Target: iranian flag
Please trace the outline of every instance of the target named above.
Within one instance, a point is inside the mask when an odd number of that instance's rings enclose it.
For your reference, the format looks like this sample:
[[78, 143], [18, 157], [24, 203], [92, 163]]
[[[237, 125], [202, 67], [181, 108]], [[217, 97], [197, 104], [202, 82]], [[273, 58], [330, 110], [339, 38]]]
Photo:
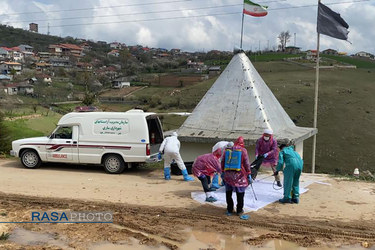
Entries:
[[244, 4], [243, 13], [249, 15], [256, 17], [262, 17], [267, 15], [268, 14], [267, 9], [269, 7], [265, 6], [262, 6], [258, 4], [252, 2], [248, 0], [244, 0]]

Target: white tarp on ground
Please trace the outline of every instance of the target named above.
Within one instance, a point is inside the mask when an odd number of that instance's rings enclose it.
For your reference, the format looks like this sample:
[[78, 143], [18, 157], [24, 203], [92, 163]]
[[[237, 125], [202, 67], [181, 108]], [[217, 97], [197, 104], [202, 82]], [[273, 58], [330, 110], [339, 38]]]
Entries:
[[[245, 213], [258, 210], [276, 201], [277, 201], [283, 197], [283, 189], [277, 190], [273, 189], [273, 177], [268, 178], [261, 180], [263, 176], [258, 175], [258, 179], [253, 183], [253, 187], [258, 200], [255, 200], [253, 191], [250, 186], [246, 189], [245, 193], [244, 204], [244, 209]], [[217, 201], [213, 203], [205, 202], [206, 196], [204, 192], [192, 192], [191, 197], [195, 200], [201, 203], [214, 205], [214, 206], [226, 208], [227, 204], [226, 203], [225, 187], [222, 187], [214, 192], [212, 192]], [[315, 182], [312, 180], [305, 180], [300, 181], [300, 194], [304, 193], [309, 190], [305, 187]], [[236, 208], [236, 194], [237, 193], [233, 192], [232, 197]], [[275, 184], [274, 188], [279, 188]]]

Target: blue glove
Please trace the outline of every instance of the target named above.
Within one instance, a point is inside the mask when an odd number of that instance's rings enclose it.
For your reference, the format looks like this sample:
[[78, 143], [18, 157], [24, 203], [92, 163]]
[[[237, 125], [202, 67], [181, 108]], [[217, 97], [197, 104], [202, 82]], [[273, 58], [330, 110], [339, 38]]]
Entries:
[[248, 175], [248, 178], [247, 176], [249, 184], [252, 184], [253, 182], [251, 175]]
[[162, 153], [160, 151], [158, 154], [158, 160], [161, 160], [162, 158]]
[[263, 158], [267, 158], [268, 154], [269, 153], [265, 153], [263, 156], [265, 157]]

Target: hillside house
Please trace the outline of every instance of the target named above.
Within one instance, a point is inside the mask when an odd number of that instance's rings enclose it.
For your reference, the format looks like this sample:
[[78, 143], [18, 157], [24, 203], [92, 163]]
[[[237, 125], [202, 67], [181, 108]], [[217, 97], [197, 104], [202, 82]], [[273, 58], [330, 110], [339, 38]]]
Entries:
[[23, 52], [33, 52], [33, 47], [29, 45], [26, 45], [22, 44], [17, 47]]
[[120, 55], [119, 51], [117, 50], [113, 50], [109, 52], [106, 54], [109, 56], [119, 57]]
[[21, 64], [17, 62], [1, 62], [0, 65], [0, 73], [3, 74], [7, 75], [12, 73], [13, 69], [14, 70], [16, 74], [21, 74], [22, 68], [22, 64]]
[[107, 42], [105, 41], [97, 41], [98, 46], [99, 45], [106, 46], [107, 44]]
[[28, 79], [28, 83], [34, 85], [32, 84], [37, 84], [38, 83], [38, 79], [35, 77], [31, 77], [33, 78]]
[[9, 56], [8, 50], [4, 47], [0, 47], [0, 59], [3, 60], [8, 58]]
[[126, 87], [130, 87], [130, 83], [126, 77], [120, 77], [122, 78], [118, 78], [112, 81], [112, 88], [118, 89]]
[[5, 92], [9, 95], [17, 95], [18, 91], [17, 84], [11, 84], [4, 86], [6, 87]]
[[302, 48], [293, 46], [289, 46], [285, 48], [285, 53], [290, 54], [297, 54], [301, 53], [301, 49]]
[[50, 69], [51, 68], [51, 64], [44, 62], [37, 62], [39, 63], [35, 63], [35, 69], [40, 72], [42, 72], [47, 69]]
[[91, 51], [92, 47], [87, 43], [85, 43], [87, 42], [83, 43], [80, 45], [81, 49], [82, 47], [84, 51]]
[[77, 45], [71, 44], [58, 44], [56, 45], [50, 45], [49, 48], [49, 52], [57, 56], [72, 56], [79, 57], [83, 56], [83, 48]]
[[0, 83], [4, 83], [3, 84], [5, 83], [8, 84], [11, 80], [11, 76], [7, 75], [0, 74]]
[[306, 52], [306, 59], [309, 60], [316, 61], [317, 59], [317, 50], [309, 50], [307, 51]]
[[52, 80], [51, 76], [50, 76], [46, 74], [39, 74], [35, 76], [37, 77], [36, 78], [43, 82], [48, 84], [49, 86], [52, 82]]
[[10, 59], [15, 62], [23, 62], [24, 60], [24, 55], [20, 49], [21, 48], [16, 47], [12, 47], [8, 52], [10, 56]]
[[62, 67], [66, 68], [71, 67], [70, 61], [68, 57], [52, 57], [54, 58], [50, 58], [50, 63], [52, 67]]
[[357, 53], [356, 52], [355, 56], [360, 57], [368, 58], [372, 58], [375, 56], [369, 53], [364, 51], [361, 51]]
[[209, 76], [212, 77], [210, 76], [215, 76], [220, 75], [221, 71], [221, 67], [219, 66], [213, 66], [208, 69], [209, 71]]
[[18, 93], [16, 94], [29, 95], [33, 95], [34, 93], [34, 87], [27, 82], [23, 82], [25, 83], [21, 83], [17, 84], [17, 91]]
[[181, 50], [179, 49], [171, 49], [170, 53], [176, 55], [176, 54], [180, 54], [181, 52]]
[[325, 49], [327, 50], [323, 50], [322, 53], [322, 54], [333, 55], [338, 55], [338, 51], [333, 49]]
[[206, 70], [207, 70], [207, 66], [202, 62], [193, 62], [190, 60], [188, 60], [186, 65], [186, 69], [182, 69], [181, 72], [186, 73], [201, 73]]
[[24, 58], [30, 57], [34, 56], [33, 49], [33, 47], [29, 45], [20, 44], [22, 45], [19, 45], [18, 47], [23, 54], [24, 56]]
[[96, 71], [96, 74], [100, 76], [106, 76], [110, 78], [110, 79], [114, 79], [118, 77], [119, 76], [119, 72], [118, 74], [116, 67], [112, 66], [105, 67], [105, 66], [101, 68]]
[[77, 62], [76, 65], [77, 68], [81, 71], [92, 71], [93, 67], [90, 63], [81, 62]]
[[47, 52], [38, 52], [36, 55], [39, 59], [41, 61], [49, 60], [50, 56], [51, 58], [51, 53]]
[[109, 44], [109, 45], [111, 49], [120, 50], [126, 48], [126, 45], [124, 44], [122, 44], [118, 42], [113, 42]]

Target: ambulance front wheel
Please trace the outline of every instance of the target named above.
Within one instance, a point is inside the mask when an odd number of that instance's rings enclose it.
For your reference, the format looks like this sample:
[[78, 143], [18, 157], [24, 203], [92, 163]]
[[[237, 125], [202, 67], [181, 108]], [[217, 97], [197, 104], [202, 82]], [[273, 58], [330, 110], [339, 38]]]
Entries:
[[31, 169], [38, 168], [41, 164], [42, 162], [38, 154], [35, 150], [29, 149], [25, 149], [27, 150], [22, 151], [21, 156], [20, 155], [21, 162], [25, 168]]
[[103, 163], [105, 171], [110, 174], [118, 174], [123, 172], [125, 168], [125, 164], [124, 161], [121, 156], [115, 154], [111, 154], [105, 156]]

